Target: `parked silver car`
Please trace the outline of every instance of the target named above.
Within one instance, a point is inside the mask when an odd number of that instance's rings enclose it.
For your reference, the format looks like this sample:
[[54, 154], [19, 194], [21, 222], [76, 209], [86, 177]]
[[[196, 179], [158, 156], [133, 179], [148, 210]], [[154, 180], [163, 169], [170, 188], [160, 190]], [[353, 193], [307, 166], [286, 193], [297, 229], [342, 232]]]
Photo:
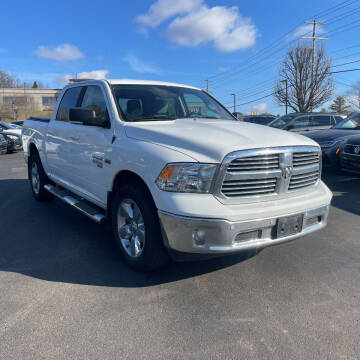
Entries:
[[332, 127], [344, 119], [340, 114], [326, 113], [319, 113], [293, 113], [286, 115], [280, 117], [268, 124], [269, 126], [284, 130], [301, 133], [318, 130], [324, 130], [328, 129]]

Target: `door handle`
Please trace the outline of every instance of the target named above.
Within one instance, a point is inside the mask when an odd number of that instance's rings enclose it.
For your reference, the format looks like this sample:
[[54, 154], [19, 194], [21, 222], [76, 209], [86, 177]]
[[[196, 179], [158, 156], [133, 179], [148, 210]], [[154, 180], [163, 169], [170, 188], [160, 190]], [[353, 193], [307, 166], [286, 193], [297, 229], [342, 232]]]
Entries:
[[80, 137], [78, 136], [70, 136], [70, 139], [74, 141], [79, 141]]

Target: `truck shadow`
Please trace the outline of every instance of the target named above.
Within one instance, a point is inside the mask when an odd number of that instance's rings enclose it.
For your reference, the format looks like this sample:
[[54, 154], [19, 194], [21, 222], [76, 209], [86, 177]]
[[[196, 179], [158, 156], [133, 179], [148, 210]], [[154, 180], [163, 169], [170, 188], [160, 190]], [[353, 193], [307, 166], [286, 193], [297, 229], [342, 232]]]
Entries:
[[334, 196], [332, 202], [332, 206], [345, 211], [352, 213], [356, 215], [360, 215], [360, 176], [342, 175], [338, 175], [332, 172], [328, 171], [323, 173], [322, 179], [327, 185], [333, 193]]
[[247, 253], [194, 262], [173, 263], [165, 269], [146, 274], [138, 273], [130, 269], [122, 262], [110, 231], [104, 226], [99, 226], [84, 216], [57, 199], [49, 203], [38, 203], [32, 197], [27, 180], [19, 179], [0, 180], [0, 193], [7, 194], [6, 201], [1, 200], [0, 207], [1, 216], [0, 223], [0, 271], [14, 272], [49, 281], [101, 286], [124, 287], [146, 287], [176, 281], [219, 270], [247, 260], [255, 255], [255, 253]]

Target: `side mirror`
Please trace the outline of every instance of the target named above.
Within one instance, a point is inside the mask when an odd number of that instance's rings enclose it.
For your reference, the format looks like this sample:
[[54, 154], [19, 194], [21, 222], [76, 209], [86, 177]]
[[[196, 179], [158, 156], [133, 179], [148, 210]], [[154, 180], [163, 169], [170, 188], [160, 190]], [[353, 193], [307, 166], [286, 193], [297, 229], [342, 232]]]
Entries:
[[70, 108], [69, 111], [69, 121], [79, 123], [86, 125], [90, 125], [95, 122], [96, 116], [95, 111], [90, 109], [84, 108], [74, 107], [76, 108]]
[[89, 126], [108, 127], [109, 123], [106, 117], [97, 117], [94, 109], [84, 108], [74, 107], [76, 108], [70, 108], [69, 111], [69, 121]]

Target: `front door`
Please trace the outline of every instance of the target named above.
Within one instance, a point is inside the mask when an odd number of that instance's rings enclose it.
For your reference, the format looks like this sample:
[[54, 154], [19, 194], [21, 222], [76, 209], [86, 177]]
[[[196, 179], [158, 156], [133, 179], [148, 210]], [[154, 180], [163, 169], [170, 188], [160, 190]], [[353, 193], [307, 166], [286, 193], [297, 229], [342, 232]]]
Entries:
[[[72, 128], [72, 133], [68, 134], [69, 143], [68, 144], [72, 157], [68, 159], [69, 165], [69, 169], [73, 183], [79, 191], [99, 204], [106, 204], [107, 190], [112, 179], [111, 163], [112, 159], [112, 148], [113, 130], [109, 116], [108, 107], [104, 90], [99, 85], [91, 85], [86, 87], [80, 102], [81, 107], [91, 109], [95, 111], [96, 117], [99, 121], [99, 126], [71, 123], [71, 118], [69, 124]], [[104, 119], [106, 119], [107, 126], [100, 125], [104, 123]]]

